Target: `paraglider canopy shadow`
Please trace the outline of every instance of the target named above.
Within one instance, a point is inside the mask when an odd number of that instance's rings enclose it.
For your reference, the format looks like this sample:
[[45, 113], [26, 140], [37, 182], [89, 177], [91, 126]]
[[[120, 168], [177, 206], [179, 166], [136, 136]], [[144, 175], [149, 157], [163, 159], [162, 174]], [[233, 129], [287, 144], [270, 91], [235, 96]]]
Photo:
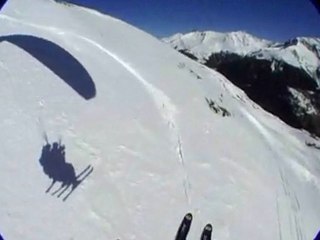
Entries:
[[27, 35], [10, 35], [0, 37], [0, 42], [5, 41], [9, 42], [13, 44], [27, 52], [43, 64], [63, 80], [67, 84], [81, 96], [85, 99], [88, 100], [95, 97], [96, 93], [96, 88], [94, 83], [91, 77], [87, 71], [79, 61], [68, 52], [64, 49], [55, 43], [45, 39], [33, 36]]

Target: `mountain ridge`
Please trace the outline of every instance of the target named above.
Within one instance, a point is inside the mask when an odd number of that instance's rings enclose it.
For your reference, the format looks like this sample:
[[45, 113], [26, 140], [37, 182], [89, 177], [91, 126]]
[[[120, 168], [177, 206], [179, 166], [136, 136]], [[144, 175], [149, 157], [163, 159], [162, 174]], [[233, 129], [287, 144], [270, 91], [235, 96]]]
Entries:
[[[318, 103], [320, 98], [319, 92], [320, 74], [320, 38], [315, 38], [299, 37], [291, 39], [283, 43], [277, 43], [259, 44], [265, 40], [260, 40], [252, 36], [242, 32], [238, 33], [243, 35], [243, 39], [249, 38], [255, 43], [251, 45], [241, 40], [225, 42], [225, 37], [236, 33], [213, 33], [211, 40], [206, 43], [199, 40], [201, 34], [207, 34], [198, 32], [185, 35], [180, 34], [162, 40], [188, 57], [220, 72], [248, 94], [250, 98], [256, 102], [266, 110], [277, 116], [290, 125], [294, 127], [306, 129], [313, 134], [320, 136], [320, 107]], [[219, 34], [219, 38], [214, 36]], [[313, 109], [312, 113], [309, 109]]]
[[252, 51], [260, 49], [263, 46], [267, 46], [271, 44], [271, 42], [263, 39], [259, 39], [247, 33], [242, 31], [238, 31], [226, 33], [223, 33], [211, 31], [206, 31], [202, 32], [198, 31], [196, 32], [192, 32], [185, 34], [181, 34], [179, 33], [167, 38], [162, 38], [163, 41], [168, 43], [172, 46], [178, 50], [188, 49], [192, 53], [201, 60], [207, 57], [213, 53], [223, 51], [221, 50], [228, 51], [244, 55]]
[[[258, 58], [272, 58], [286, 62], [297, 67], [303, 67], [312, 77], [319, 67], [320, 57], [320, 38], [302, 37], [291, 38], [283, 43], [274, 42], [267, 40], [258, 38], [248, 33], [242, 31], [228, 32], [224, 33], [211, 31], [207, 31], [201, 32], [197, 31], [184, 34], [179, 33], [167, 38], [163, 38], [162, 40], [178, 50], [186, 50], [197, 58], [202, 63], [206, 60], [214, 53], [225, 52], [234, 53], [243, 56], [249, 55]], [[202, 42], [202, 36], [208, 36], [209, 40], [205, 43]], [[303, 66], [299, 60], [308, 62], [309, 66]], [[303, 45], [306, 49], [297, 48], [297, 45]], [[284, 52], [277, 54], [279, 50]], [[287, 56], [289, 52], [291, 56]], [[319, 85], [319, 79], [317, 79]]]

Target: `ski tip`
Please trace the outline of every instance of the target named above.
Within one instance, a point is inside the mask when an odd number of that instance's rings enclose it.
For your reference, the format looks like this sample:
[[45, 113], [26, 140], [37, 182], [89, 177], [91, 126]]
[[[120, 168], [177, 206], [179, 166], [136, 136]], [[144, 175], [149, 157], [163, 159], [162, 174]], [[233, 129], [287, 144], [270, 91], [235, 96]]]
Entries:
[[186, 240], [186, 238], [190, 229], [193, 217], [191, 213], [187, 213], [183, 218], [177, 233], [176, 236], [175, 240]]
[[205, 231], [212, 232], [212, 228], [213, 229], [211, 224], [210, 223], [206, 225], [204, 229]]
[[188, 221], [192, 221], [193, 217], [191, 213], [187, 213], [184, 218], [184, 219]]
[[204, 228], [200, 239], [203, 240], [211, 240], [212, 230], [213, 229], [211, 224], [208, 223]]

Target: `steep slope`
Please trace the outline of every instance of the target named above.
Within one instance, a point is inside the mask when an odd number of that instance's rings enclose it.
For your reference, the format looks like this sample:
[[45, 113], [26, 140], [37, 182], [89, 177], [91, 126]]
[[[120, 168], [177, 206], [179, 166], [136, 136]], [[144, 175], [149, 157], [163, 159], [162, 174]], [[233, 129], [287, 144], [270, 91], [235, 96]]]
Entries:
[[[238, 39], [249, 39], [252, 41], [229, 41], [227, 45], [225, 39], [236, 33], [219, 33], [222, 37], [218, 38], [210, 32], [200, 33], [196, 32], [183, 35], [176, 35], [163, 40], [189, 57], [202, 63], [211, 68], [217, 70], [246, 92], [248, 96], [266, 110], [274, 114], [293, 127], [306, 129], [313, 134], [320, 136], [320, 107], [319, 103], [320, 95], [319, 89], [320, 77], [320, 39], [314, 38], [300, 38], [292, 39], [284, 43], [274, 43], [262, 44], [266, 40], [260, 40], [244, 33], [238, 32]], [[211, 34], [210, 39], [202, 43], [199, 34]], [[193, 42], [199, 42], [194, 45], [190, 44], [190, 38]]]
[[[4, 8], [0, 18], [0, 77], [2, 81], [1, 94], [0, 199], [0, 222], [1, 234], [6, 239], [42, 240], [91, 239], [173, 239], [184, 213], [193, 212], [194, 220], [189, 235], [190, 239], [199, 239], [202, 228], [208, 222], [213, 223], [215, 239], [227, 240], [252, 239], [313, 239], [320, 225], [319, 189], [320, 173], [319, 141], [302, 132], [289, 127], [257, 106], [241, 91], [220, 74], [186, 58], [151, 36], [121, 21], [94, 11], [74, 6], [69, 6], [46, 0], [11, 0]], [[67, 197], [71, 189], [52, 195], [63, 182], [75, 186], [75, 177], [83, 171], [88, 174], [76, 189]], [[89, 173], [87, 166], [92, 166], [93, 172]], [[58, 181], [50, 188], [53, 178]]]

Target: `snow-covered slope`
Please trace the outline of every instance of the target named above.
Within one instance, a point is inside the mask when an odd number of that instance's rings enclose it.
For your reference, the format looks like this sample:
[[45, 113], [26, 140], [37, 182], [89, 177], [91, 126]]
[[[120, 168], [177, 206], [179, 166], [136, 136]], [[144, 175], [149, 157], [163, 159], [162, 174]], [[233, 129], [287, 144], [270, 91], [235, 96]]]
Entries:
[[[284, 43], [275, 43], [262, 39], [257, 38], [244, 32], [239, 32], [221, 33], [209, 31], [205, 32], [193, 32], [185, 34], [176, 34], [170, 37], [162, 39], [162, 40], [178, 50], [186, 51], [196, 57], [199, 61], [203, 63], [214, 53], [227, 52], [237, 54], [243, 56], [252, 56], [258, 59], [263, 59], [283, 61], [295, 67], [304, 69], [310, 76], [316, 78], [320, 87], [320, 38], [311, 38], [301, 37], [289, 40]], [[317, 77], [317, 71], [319, 72]]]
[[[0, 151], [0, 230], [5, 239], [43, 240], [88, 239], [173, 239], [183, 216], [187, 212], [193, 213], [194, 219], [188, 239], [199, 239], [202, 228], [208, 221], [214, 225], [214, 239], [225, 240], [258, 239], [263, 240], [278, 239], [305, 240], [314, 238], [320, 226], [320, 207], [318, 203], [320, 195], [320, 160], [318, 148], [320, 142], [309, 137], [307, 133], [292, 129], [251, 102], [245, 94], [220, 74], [186, 58], [151, 36], [121, 21], [88, 9], [61, 4], [46, 0], [10, 0], [4, 8], [0, 18], [0, 77], [2, 84], [0, 91], [1, 98]], [[46, 136], [49, 144], [61, 141], [65, 146], [65, 157], [78, 174], [90, 164], [94, 170], [65, 201], [61, 199], [69, 190], [59, 198], [50, 194], [59, 188], [60, 182], [55, 183], [48, 193], [44, 193], [51, 183], [48, 173], [54, 170], [44, 157]], [[223, 117], [223, 109], [229, 113]]]

